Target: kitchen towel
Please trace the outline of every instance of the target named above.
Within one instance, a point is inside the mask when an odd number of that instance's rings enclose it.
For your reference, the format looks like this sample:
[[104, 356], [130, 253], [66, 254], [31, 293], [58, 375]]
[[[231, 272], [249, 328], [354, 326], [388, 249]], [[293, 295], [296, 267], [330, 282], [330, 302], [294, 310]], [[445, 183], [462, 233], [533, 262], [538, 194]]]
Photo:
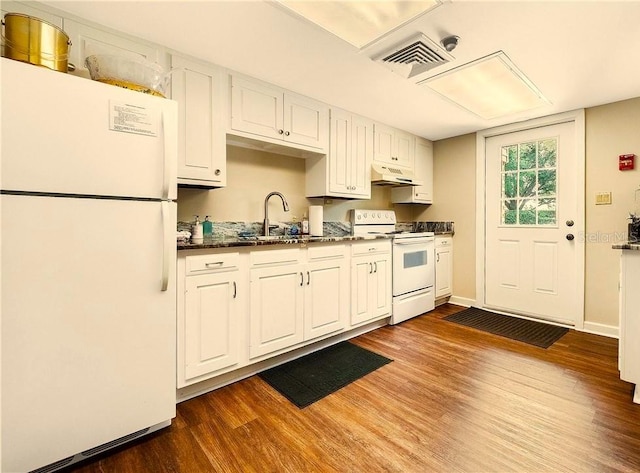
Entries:
[[309, 232], [311, 236], [323, 236], [323, 207], [319, 205], [309, 206]]

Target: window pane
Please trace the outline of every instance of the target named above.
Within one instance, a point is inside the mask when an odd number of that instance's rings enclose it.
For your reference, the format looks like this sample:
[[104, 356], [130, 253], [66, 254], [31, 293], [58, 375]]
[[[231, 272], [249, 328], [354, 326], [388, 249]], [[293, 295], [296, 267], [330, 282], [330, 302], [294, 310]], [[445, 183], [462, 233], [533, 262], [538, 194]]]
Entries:
[[511, 225], [515, 225], [517, 222], [517, 200], [504, 200], [502, 203], [502, 224]]
[[517, 173], [503, 173], [502, 192], [502, 198], [515, 198], [517, 191]]
[[517, 145], [511, 145], [513, 146], [503, 147], [502, 150], [502, 155], [503, 171], [513, 171], [517, 169]]
[[542, 196], [543, 195], [556, 195], [556, 169], [553, 170], [542, 170], [538, 171], [538, 194]]
[[556, 167], [557, 139], [547, 139], [549, 140], [540, 141], [538, 145], [539, 146], [538, 167], [542, 168], [549, 167]]
[[520, 197], [526, 197], [535, 196], [536, 184], [536, 172], [534, 171], [519, 172], [519, 191], [518, 193]]
[[519, 224], [524, 225], [534, 225], [536, 222], [536, 211], [534, 210], [521, 210], [519, 214]]
[[524, 143], [520, 144], [519, 165], [519, 169], [531, 169], [536, 167], [536, 145], [535, 141], [530, 143]]
[[552, 225], [556, 223], [556, 214], [555, 210], [538, 210], [538, 225]]

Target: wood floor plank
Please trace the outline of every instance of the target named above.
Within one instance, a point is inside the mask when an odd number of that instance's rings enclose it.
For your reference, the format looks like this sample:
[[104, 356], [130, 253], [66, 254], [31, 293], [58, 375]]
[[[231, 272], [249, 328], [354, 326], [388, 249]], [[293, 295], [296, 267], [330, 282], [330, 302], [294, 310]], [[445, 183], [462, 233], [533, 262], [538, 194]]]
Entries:
[[396, 326], [387, 326], [353, 339], [354, 343], [395, 360], [306, 408], [300, 410], [261, 379], [255, 376], [177, 405], [179, 412], [171, 427], [131, 445], [68, 469], [67, 473], [262, 472], [292, 473], [397, 472], [472, 473], [507, 472], [628, 473], [640, 471], [640, 406], [632, 403], [633, 385], [619, 380], [616, 340], [571, 330], [547, 350], [445, 321], [444, 317], [463, 309], [449, 304]]

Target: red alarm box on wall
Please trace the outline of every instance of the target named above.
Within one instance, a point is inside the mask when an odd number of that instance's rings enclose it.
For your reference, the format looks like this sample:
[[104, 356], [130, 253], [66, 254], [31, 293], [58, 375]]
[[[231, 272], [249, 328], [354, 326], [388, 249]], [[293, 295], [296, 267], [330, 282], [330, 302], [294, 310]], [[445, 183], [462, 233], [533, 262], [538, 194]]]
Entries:
[[624, 155], [619, 155], [619, 170], [623, 171], [624, 170], [633, 170], [634, 166], [635, 154], [622, 154]]

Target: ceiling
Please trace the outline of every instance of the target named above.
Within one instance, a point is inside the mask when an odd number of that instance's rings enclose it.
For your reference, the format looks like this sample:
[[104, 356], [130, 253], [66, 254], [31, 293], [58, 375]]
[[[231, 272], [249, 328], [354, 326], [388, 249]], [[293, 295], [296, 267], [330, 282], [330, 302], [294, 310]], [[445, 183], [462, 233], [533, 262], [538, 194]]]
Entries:
[[[441, 5], [383, 38], [378, 43], [361, 50], [272, 3], [263, 1], [145, 1], [49, 1], [43, 2], [78, 16], [255, 77], [432, 140], [442, 139], [521, 120], [640, 96], [640, 1], [541, 1], [471, 1], [443, 0]], [[416, 82], [501, 50], [537, 87], [551, 103], [531, 111], [485, 121]], [[437, 42], [451, 33], [460, 36], [459, 46], [452, 52], [454, 61], [407, 80], [369, 58], [418, 32]]]

